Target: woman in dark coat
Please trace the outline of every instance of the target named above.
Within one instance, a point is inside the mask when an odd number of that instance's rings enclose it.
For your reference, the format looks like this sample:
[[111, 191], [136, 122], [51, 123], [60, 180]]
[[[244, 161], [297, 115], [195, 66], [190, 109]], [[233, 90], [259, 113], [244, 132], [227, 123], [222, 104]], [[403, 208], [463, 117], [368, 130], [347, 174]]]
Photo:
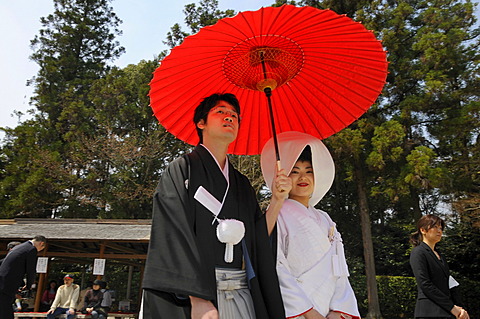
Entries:
[[410, 256], [410, 262], [418, 287], [418, 296], [415, 309], [415, 318], [449, 318], [470, 319], [467, 311], [459, 306], [459, 299], [455, 288], [459, 284], [451, 277], [447, 263], [444, 257], [435, 249], [435, 245], [440, 241], [445, 227], [445, 222], [440, 218], [434, 215], [425, 215], [418, 220], [417, 225], [417, 231], [411, 237], [411, 242], [414, 246]]
[[101, 305], [103, 298], [103, 293], [100, 289], [101, 280], [95, 280], [93, 283], [92, 289], [88, 290], [85, 295], [84, 300], [84, 306], [82, 309], [82, 313], [90, 313], [93, 319], [106, 319], [106, 314], [101, 307]]

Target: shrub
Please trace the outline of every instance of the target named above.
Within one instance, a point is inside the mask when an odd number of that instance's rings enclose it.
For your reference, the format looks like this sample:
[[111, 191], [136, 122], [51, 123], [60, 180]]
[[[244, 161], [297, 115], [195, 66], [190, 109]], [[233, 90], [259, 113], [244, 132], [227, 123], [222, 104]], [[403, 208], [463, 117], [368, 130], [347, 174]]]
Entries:
[[[381, 311], [383, 318], [387, 319], [414, 318], [414, 312], [417, 295], [417, 286], [414, 277], [394, 276], [377, 276], [377, 281], [379, 298]], [[480, 318], [480, 283], [475, 281], [461, 278], [457, 278], [460, 283], [460, 290], [464, 307], [469, 312], [470, 318]], [[350, 276], [350, 282], [357, 298], [360, 313], [363, 318], [368, 314], [368, 301], [366, 285], [366, 276]]]
[[[415, 304], [417, 293], [417, 289], [414, 277], [391, 276], [377, 276], [377, 282], [380, 305], [381, 312], [384, 318], [392, 319], [403, 318], [413, 318]], [[361, 316], [366, 317], [368, 310], [368, 300], [365, 276], [351, 276], [350, 280], [352, 287], [355, 292], [357, 299]]]

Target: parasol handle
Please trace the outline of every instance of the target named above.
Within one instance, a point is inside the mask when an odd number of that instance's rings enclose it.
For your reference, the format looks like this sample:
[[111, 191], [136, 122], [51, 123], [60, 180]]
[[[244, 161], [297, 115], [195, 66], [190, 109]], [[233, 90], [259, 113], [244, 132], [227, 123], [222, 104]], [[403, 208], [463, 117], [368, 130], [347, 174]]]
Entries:
[[[263, 90], [267, 98], [270, 116], [270, 120], [272, 124], [272, 131], [274, 142], [276, 157], [278, 171], [279, 170], [281, 169], [280, 158], [279, 150], [278, 146], [278, 142], [276, 134], [276, 130], [273, 112], [272, 104], [271, 100], [272, 90], [272, 88], [268, 86]], [[265, 62], [264, 53], [265, 52], [261, 51], [259, 53], [260, 55], [262, 67], [264, 75], [264, 79], [267, 80], [267, 72]]]
[[275, 149], [275, 150], [277, 165], [278, 170], [282, 169], [281, 168], [280, 161], [280, 156], [279, 152], [278, 143], [276, 132], [275, 122], [274, 120], [272, 104], [271, 100], [272, 90], [269, 86], [264, 89], [265, 94], [267, 98], [269, 110], [271, 125], [272, 123], [272, 131]]

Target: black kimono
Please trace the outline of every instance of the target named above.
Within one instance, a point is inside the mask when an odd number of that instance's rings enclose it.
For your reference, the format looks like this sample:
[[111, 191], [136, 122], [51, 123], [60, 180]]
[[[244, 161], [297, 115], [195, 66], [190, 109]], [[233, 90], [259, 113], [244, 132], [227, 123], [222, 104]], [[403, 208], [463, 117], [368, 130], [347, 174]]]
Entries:
[[284, 309], [275, 268], [275, 257], [268, 237], [265, 217], [259, 208], [254, 191], [246, 177], [241, 174], [227, 161], [229, 168], [229, 181], [228, 192], [218, 218], [232, 218], [242, 221], [245, 226], [245, 236], [241, 243], [234, 246], [234, 259], [231, 264], [224, 261], [225, 244], [220, 243], [216, 236], [216, 222], [212, 224], [215, 216], [193, 197], [197, 190], [201, 185], [221, 203], [227, 188], [227, 182], [211, 154], [202, 146], [197, 146], [193, 152], [176, 160], [169, 165], [162, 176], [154, 196], [152, 229], [143, 282], [144, 293], [143, 318], [190, 318], [190, 306], [189, 295], [212, 301], [216, 306], [216, 288], [215, 267], [240, 269], [244, 260], [257, 318], [285, 318]]

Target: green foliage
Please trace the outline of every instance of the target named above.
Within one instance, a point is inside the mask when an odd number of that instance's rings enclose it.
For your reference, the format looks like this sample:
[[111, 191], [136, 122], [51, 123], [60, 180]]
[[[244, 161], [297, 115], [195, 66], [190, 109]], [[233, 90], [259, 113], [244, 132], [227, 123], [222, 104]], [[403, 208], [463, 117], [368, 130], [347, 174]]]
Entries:
[[402, 153], [403, 155], [402, 143], [405, 137], [404, 129], [400, 123], [394, 120], [390, 120], [383, 123], [374, 129], [374, 134], [371, 140], [373, 151], [367, 156], [366, 163], [373, 168], [380, 170], [385, 167], [385, 161], [389, 161], [396, 162], [400, 160]]
[[61, 158], [58, 152], [48, 149], [49, 145], [44, 145], [40, 140], [45, 129], [36, 122], [31, 120], [23, 123], [15, 128], [6, 130], [6, 137], [1, 148], [4, 162], [0, 187], [2, 209], [0, 216], [10, 218], [25, 215], [33, 217], [48, 216], [61, 200], [60, 192], [63, 188], [63, 176], [59, 176], [57, 168], [61, 163]]
[[115, 302], [112, 309], [118, 309], [118, 302], [124, 300], [129, 300], [131, 304], [131, 309], [139, 310], [141, 287], [141, 274], [140, 267], [133, 266], [132, 279], [132, 284], [130, 293], [130, 297], [131, 298], [127, 299], [127, 291], [128, 281], [129, 265], [124, 265], [116, 263], [111, 262], [106, 264], [105, 271], [105, 275], [103, 278], [108, 284], [107, 288], [115, 292]]
[[[121, 21], [116, 16], [106, 0], [70, 1], [54, 0], [55, 13], [41, 19], [42, 29], [32, 42], [32, 47], [35, 51], [30, 58], [41, 66], [38, 75], [29, 83], [35, 87], [32, 101], [36, 109], [33, 120], [22, 123], [15, 129], [6, 131], [6, 138], [2, 149], [8, 157], [8, 163], [5, 167], [5, 173], [8, 177], [3, 180], [1, 190], [6, 209], [1, 212], [9, 217], [22, 215], [31, 217], [74, 216], [96, 215], [98, 208], [82, 205], [87, 198], [82, 192], [81, 180], [86, 169], [86, 163], [77, 161], [85, 157], [78, 155], [81, 150], [80, 136], [94, 136], [97, 131], [96, 122], [94, 118], [95, 108], [88, 96], [91, 84], [106, 74], [109, 69], [107, 63], [120, 55], [124, 50], [114, 39], [120, 32], [117, 27]], [[20, 174], [14, 174], [21, 168]]]
[[445, 232], [444, 239], [439, 243], [441, 251], [444, 253], [449, 263], [449, 266], [455, 278], [467, 278], [476, 281], [480, 281], [480, 233], [477, 227], [474, 226], [475, 219], [462, 218], [462, 223], [456, 222], [453, 219], [447, 220], [447, 228]]
[[379, 296], [381, 303], [382, 314], [387, 318], [392, 318], [413, 317], [414, 306], [416, 298], [417, 292], [415, 281], [415, 279], [411, 277], [387, 276], [379, 276], [377, 278], [379, 286]]
[[167, 40], [163, 42], [163, 43], [167, 45], [171, 48], [175, 48], [174, 47], [181, 44], [186, 37], [190, 35], [189, 33], [183, 31], [181, 27], [178, 23], [176, 23], [167, 34]]
[[114, 38], [122, 33], [117, 28], [121, 22], [108, 5], [108, 0], [69, 1], [61, 0], [54, 0], [55, 13], [41, 19], [42, 27], [38, 35], [31, 42], [32, 47], [35, 51], [30, 58], [42, 67], [31, 83], [35, 86], [35, 96], [36, 108], [47, 116], [52, 128], [60, 129], [74, 125], [73, 129], [78, 129], [77, 125], [82, 124], [71, 120], [71, 116], [77, 116], [79, 120], [87, 120], [88, 116], [89, 105], [85, 98], [90, 82], [101, 77], [108, 70], [107, 63], [118, 57], [124, 50]]
[[330, 9], [334, 11], [339, 14], [345, 14], [350, 17], [354, 16], [355, 12], [371, 1], [369, 0], [326, 0], [322, 1], [316, 0], [302, 0], [298, 2], [303, 6], [311, 6], [320, 9]]
[[[409, 318], [415, 318], [413, 317], [417, 296], [417, 285], [414, 277], [406, 276], [377, 276], [377, 280], [381, 310], [384, 318], [392, 319]], [[461, 298], [471, 318], [477, 318], [480, 314], [478, 309], [480, 304], [478, 297], [480, 290], [478, 281], [464, 279], [460, 279], [460, 290]], [[365, 282], [365, 276], [361, 275], [351, 275], [349, 279], [356, 296], [361, 316], [365, 317], [367, 310], [367, 296]]]
[[404, 179], [407, 184], [420, 189], [429, 189], [441, 186], [441, 180], [444, 175], [445, 177], [445, 172], [442, 168], [435, 165], [436, 155], [433, 150], [425, 146], [417, 146], [406, 158], [407, 162], [405, 168], [405, 175]]
[[192, 34], [198, 32], [202, 27], [215, 24], [218, 20], [227, 17], [231, 17], [235, 14], [234, 10], [228, 10], [224, 11], [218, 10], [218, 0], [201, 0], [198, 7], [194, 3], [185, 5], [184, 13], [186, 14], [185, 22], [190, 28]]
[[[403, 318], [413, 318], [414, 311], [417, 293], [415, 278], [411, 277], [393, 276], [376, 276], [377, 280], [381, 311], [384, 318], [392, 319]], [[367, 296], [365, 282], [365, 276], [351, 276], [349, 279], [356, 296], [359, 307], [360, 313], [364, 318], [368, 308]]]
[[462, 277], [456, 276], [455, 278], [460, 282], [460, 286], [459, 286], [462, 304], [463, 307], [468, 311], [470, 318], [480, 318], [480, 299], [477, 297], [480, 296], [480, 285], [478, 280], [473, 280], [469, 278]]
[[283, 5], [297, 5], [297, 1], [293, 0], [276, 0], [274, 4], [272, 4], [272, 7], [279, 7]]
[[410, 234], [415, 232], [414, 225], [405, 225], [402, 221], [395, 218], [392, 218], [382, 225], [378, 225], [372, 232], [374, 244], [376, 269], [379, 274], [393, 276], [408, 276], [412, 275], [409, 259], [411, 248], [409, 241]]
[[224, 11], [218, 10], [218, 0], [201, 0], [198, 6], [193, 3], [186, 5], [184, 10], [185, 16], [185, 22], [190, 29], [190, 33], [182, 31], [181, 27], [177, 22], [171, 29], [171, 30], [167, 35], [167, 41], [163, 42], [172, 48], [182, 43], [184, 38], [199, 31], [202, 27], [215, 24], [220, 19], [227, 17], [232, 17], [236, 14], [234, 10], [228, 10]]

